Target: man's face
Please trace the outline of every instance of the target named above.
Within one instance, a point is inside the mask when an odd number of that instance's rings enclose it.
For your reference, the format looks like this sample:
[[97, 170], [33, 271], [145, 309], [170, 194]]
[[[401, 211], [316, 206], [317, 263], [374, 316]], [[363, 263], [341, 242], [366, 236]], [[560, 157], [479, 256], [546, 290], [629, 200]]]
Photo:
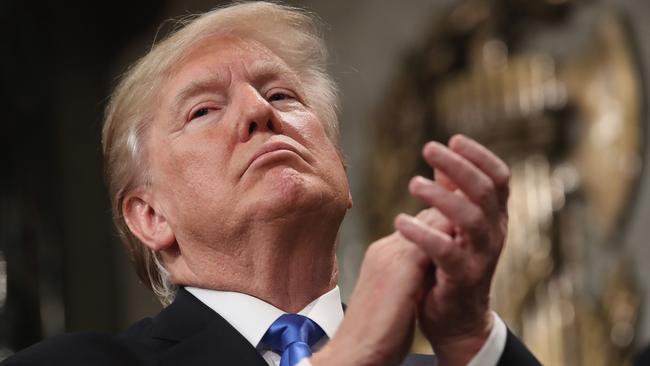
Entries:
[[159, 108], [147, 141], [152, 193], [170, 225], [178, 243], [211, 243], [218, 245], [260, 223], [285, 220], [311, 213], [342, 217], [350, 203], [347, 178], [336, 149], [327, 136], [321, 122], [304, 98], [303, 88], [299, 79], [280, 58], [257, 42], [228, 37], [212, 37], [200, 42], [173, 71], [173, 75], [162, 88]]

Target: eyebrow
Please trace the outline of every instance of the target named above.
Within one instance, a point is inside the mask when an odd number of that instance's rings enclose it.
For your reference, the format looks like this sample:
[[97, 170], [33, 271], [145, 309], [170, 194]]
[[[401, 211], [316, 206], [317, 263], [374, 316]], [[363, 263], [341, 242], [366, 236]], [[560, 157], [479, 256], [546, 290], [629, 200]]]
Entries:
[[188, 99], [211, 90], [219, 89], [226, 85], [227, 81], [223, 74], [216, 72], [212, 72], [208, 71], [209, 76], [195, 79], [190, 81], [181, 91], [176, 94], [171, 104], [171, 110], [174, 115], [179, 115], [183, 103]]
[[[178, 115], [184, 102], [188, 99], [206, 92], [222, 88], [229, 82], [224, 74], [215, 70], [206, 70], [206, 72], [210, 76], [198, 78], [189, 82], [174, 98], [171, 105], [171, 110], [174, 115]], [[299, 85], [299, 79], [297, 75], [284, 65], [274, 62], [266, 60], [258, 60], [249, 65], [246, 69], [251, 78], [253, 83], [257, 86], [276, 79], [282, 80], [282, 79], [290, 81], [295, 85]]]
[[248, 67], [247, 70], [255, 83], [263, 83], [275, 79], [283, 79], [298, 83], [299, 80], [295, 72], [285, 65], [279, 63], [266, 60], [257, 60]]

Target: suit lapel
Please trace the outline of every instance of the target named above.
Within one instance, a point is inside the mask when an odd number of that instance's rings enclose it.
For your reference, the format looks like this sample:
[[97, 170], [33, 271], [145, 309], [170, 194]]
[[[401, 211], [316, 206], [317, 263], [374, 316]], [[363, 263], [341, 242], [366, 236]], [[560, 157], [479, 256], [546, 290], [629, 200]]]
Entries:
[[254, 347], [224, 319], [185, 290], [181, 288], [178, 292], [175, 301], [163, 311], [154, 319], [152, 337], [158, 339], [170, 341], [174, 344], [159, 354], [159, 364], [164, 365], [185, 365], [189, 366], [210, 365], [235, 365], [266, 366], [267, 364]]

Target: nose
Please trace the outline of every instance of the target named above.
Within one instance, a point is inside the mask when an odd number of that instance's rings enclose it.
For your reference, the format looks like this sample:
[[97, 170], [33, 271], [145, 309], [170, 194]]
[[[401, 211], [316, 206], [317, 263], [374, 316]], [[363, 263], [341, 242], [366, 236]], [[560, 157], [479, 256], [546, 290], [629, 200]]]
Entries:
[[239, 141], [245, 142], [251, 139], [253, 135], [257, 133], [268, 132], [275, 134], [281, 134], [283, 131], [283, 124], [274, 111], [273, 106], [253, 87], [247, 84], [240, 93], [239, 97], [241, 102], [240, 107], [240, 119], [238, 127]]

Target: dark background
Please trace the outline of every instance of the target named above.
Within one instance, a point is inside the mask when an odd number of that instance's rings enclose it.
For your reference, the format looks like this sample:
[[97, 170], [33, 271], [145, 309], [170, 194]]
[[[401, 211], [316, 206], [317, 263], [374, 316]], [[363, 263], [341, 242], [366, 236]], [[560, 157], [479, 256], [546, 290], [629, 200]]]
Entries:
[[39, 2], [4, 0], [0, 3], [1, 58], [0, 107], [2, 114], [0, 126], [2, 166], [0, 178], [1, 215], [0, 248], [7, 262], [8, 285], [4, 310], [0, 317], [0, 345], [18, 350], [48, 335], [66, 330], [97, 329], [115, 330], [120, 324], [120, 291], [117, 281], [124, 266], [116, 265], [123, 260], [115, 249], [118, 245], [111, 224], [110, 207], [103, 183], [100, 142], [102, 113], [106, 98], [115, 82], [115, 60], [129, 39], [147, 29], [160, 17], [161, 1], [124, 1], [82, 2], [62, 6], [57, 2]]

